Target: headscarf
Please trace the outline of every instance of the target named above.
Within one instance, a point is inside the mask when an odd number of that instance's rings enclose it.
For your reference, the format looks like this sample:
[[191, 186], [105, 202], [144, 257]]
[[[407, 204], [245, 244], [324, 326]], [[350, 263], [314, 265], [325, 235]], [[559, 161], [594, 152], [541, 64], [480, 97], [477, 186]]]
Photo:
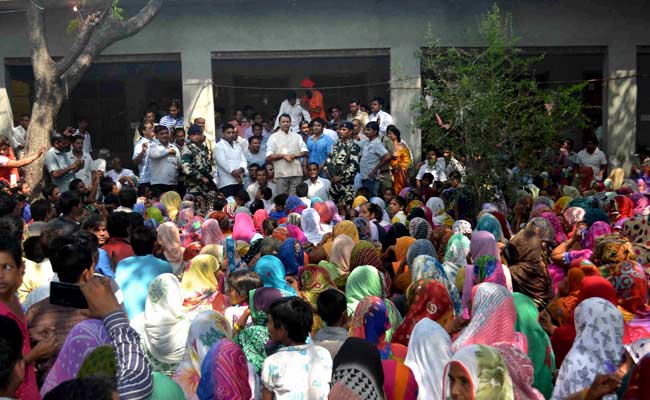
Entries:
[[202, 248], [200, 252], [201, 255], [206, 254], [214, 256], [217, 260], [219, 264], [220, 265], [224, 264], [224, 246], [220, 245], [210, 244], [212, 245], [207, 245]]
[[254, 226], [257, 233], [262, 234], [263, 232], [263, 222], [270, 217], [267, 211], [263, 209], [259, 209], [254, 213], [253, 218]]
[[456, 220], [452, 226], [452, 230], [454, 234], [470, 234], [472, 233], [472, 229], [471, 225], [472, 224], [467, 221], [463, 220]]
[[406, 357], [405, 364], [412, 370], [418, 385], [418, 399], [442, 399], [443, 384], [444, 376], [443, 374], [445, 365], [452, 357], [451, 344], [451, 340], [448, 333], [438, 323], [431, 319], [427, 318], [422, 318], [413, 328], [411, 336], [408, 344], [408, 352]]
[[285, 268], [281, 260], [277, 257], [270, 255], [265, 255], [258, 260], [255, 266], [255, 270], [262, 280], [264, 287], [269, 287], [279, 289], [283, 294], [296, 296], [295, 289], [285, 281]]
[[149, 218], [149, 219], [154, 220], [159, 224], [161, 224], [165, 222], [165, 220], [162, 212], [158, 207], [152, 206], [146, 209], [145, 217], [146, 216], [150, 217]]
[[580, 241], [583, 249], [588, 249], [593, 250], [595, 243], [596, 239], [601, 236], [611, 234], [611, 228], [609, 224], [605, 222], [601, 221], [597, 221], [590, 226], [584, 239]]
[[360, 239], [358, 229], [354, 222], [346, 220], [340, 222], [334, 227], [333, 232], [334, 238], [342, 234], [349, 236], [356, 244]]
[[181, 245], [180, 236], [177, 226], [172, 222], [165, 222], [158, 227], [157, 232], [158, 241], [162, 244], [164, 257], [171, 265], [174, 273], [177, 274], [180, 270], [181, 265], [182, 267], [184, 249]]
[[549, 337], [539, 324], [538, 319], [539, 313], [535, 304], [532, 299], [525, 295], [520, 293], [514, 293], [513, 295], [517, 316], [515, 330], [525, 335], [527, 339], [528, 347], [528, 355], [534, 367], [534, 382], [533, 387], [537, 388], [546, 398], [550, 398], [553, 390], [553, 373], [555, 370], [555, 361]]
[[500, 342], [515, 344], [516, 340], [515, 330], [516, 314], [514, 302], [512, 295], [504, 286], [486, 282], [478, 285], [476, 289], [472, 300], [471, 317], [469, 324], [460, 334], [453, 343], [452, 350], [457, 351], [466, 346], [477, 344], [491, 345]]
[[350, 265], [350, 269], [353, 270], [357, 267], [363, 265], [370, 265], [375, 267], [380, 270], [381, 266], [381, 261], [379, 258], [376, 247], [371, 243], [364, 240], [360, 240], [352, 249], [351, 254], [349, 260]]
[[313, 209], [319, 214], [321, 223], [325, 224], [329, 224], [330, 223], [332, 219], [332, 215], [330, 211], [330, 209], [326, 203], [322, 202], [320, 203], [312, 204]]
[[170, 221], [175, 221], [177, 215], [179, 211], [181, 200], [180, 195], [174, 191], [164, 192], [160, 198], [160, 203], [162, 203], [167, 211], [167, 215]]
[[451, 398], [451, 386], [449, 376], [449, 371], [451, 363], [455, 363], [461, 366], [470, 380], [474, 400], [514, 400], [513, 384], [507, 367], [504, 360], [498, 351], [491, 347], [483, 345], [471, 345], [456, 351], [451, 359], [447, 364], [444, 370], [443, 398], [447, 399]]
[[563, 242], [567, 239], [565, 233], [564, 233], [561, 219], [553, 213], [545, 212], [540, 215], [540, 217], [545, 219], [549, 221], [552, 226], [554, 230], [554, 238], [556, 243], [560, 243]]
[[640, 246], [650, 247], [650, 216], [644, 215], [639, 215], [626, 221], [623, 225], [621, 232], [622, 235], [626, 237], [635, 245], [642, 245]]
[[463, 308], [465, 310], [470, 299], [473, 286], [482, 282], [493, 282], [505, 286], [506, 280], [501, 263], [499, 250], [495, 238], [491, 233], [483, 231], [474, 232], [470, 241], [470, 254], [474, 264], [465, 266], [465, 279], [463, 288], [462, 299]]
[[450, 239], [447, 244], [443, 265], [451, 281], [455, 281], [459, 269], [467, 265], [467, 257], [470, 251], [470, 240], [463, 233], [455, 233]]
[[578, 189], [572, 186], [563, 186], [562, 189], [562, 194], [569, 197], [573, 199], [576, 199], [581, 197], [581, 195]]
[[645, 305], [648, 293], [648, 285], [644, 268], [641, 264], [631, 260], [621, 262], [611, 269], [608, 279], [616, 291], [618, 299], [618, 304], [621, 308], [629, 313], [634, 314], [647, 314], [647, 308]]
[[421, 279], [433, 279], [441, 283], [447, 290], [454, 312], [454, 314], [458, 316], [462, 312], [461, 299], [460, 295], [452, 280], [448, 276], [444, 268], [434, 257], [427, 255], [423, 255], [415, 258], [412, 268], [412, 283], [414, 283]]
[[568, 294], [564, 297], [560, 297], [554, 300], [548, 305], [547, 310], [558, 325], [566, 324], [578, 303], [578, 295], [583, 279], [584, 281], [585, 275], [581, 268], [570, 268], [565, 279], [566, 283], [566, 290]]
[[513, 237], [508, 245], [508, 249], [511, 248], [515, 250], [511, 256], [509, 267], [512, 280], [513, 290], [524, 294], [530, 297], [539, 306], [544, 308], [553, 297], [553, 288], [551, 279], [547, 268], [542, 259], [542, 245], [540, 237], [534, 232], [523, 230]]
[[415, 260], [418, 256], [427, 255], [436, 258], [436, 251], [433, 245], [429, 240], [425, 239], [418, 239], [413, 241], [408, 250], [406, 256], [406, 261], [411, 273], [412, 281], [422, 278], [422, 276], [417, 276], [413, 269]]
[[[576, 338], [570, 351], [561, 365], [552, 399], [563, 399], [572, 394], [589, 387], [597, 374], [610, 374], [609, 366], [618, 366], [623, 351], [622, 342], [624, 328], [623, 317], [613, 304], [602, 298], [591, 298], [583, 301], [575, 308], [575, 320]], [[616, 399], [615, 394], [603, 397], [605, 399]]]
[[180, 237], [182, 246], [187, 248], [189, 245], [195, 242], [200, 243], [202, 239], [202, 233], [201, 226], [202, 228], [203, 219], [198, 216], [194, 216], [184, 227]]
[[414, 299], [402, 323], [397, 329], [391, 341], [408, 347], [414, 327], [421, 319], [429, 319], [432, 321], [438, 321], [451, 311], [453, 316], [453, 307], [447, 290], [443, 284], [433, 279], [420, 279], [412, 284], [409, 288], [409, 297], [413, 294]]
[[200, 310], [211, 309], [215, 306], [214, 302], [219, 300], [220, 305], [215, 308], [219, 311], [225, 311], [224, 295], [220, 296], [218, 282], [215, 274], [220, 268], [218, 261], [214, 256], [205, 254], [203, 255], [198, 255], [192, 259], [187, 270], [183, 275], [181, 282], [183, 298], [184, 298], [183, 304], [185, 308], [192, 310]]
[[278, 257], [284, 266], [285, 275], [298, 275], [298, 268], [304, 265], [304, 254], [301, 246], [295, 238], [288, 238], [281, 246], [279, 252]]
[[236, 241], [240, 240], [250, 244], [251, 239], [257, 234], [252, 217], [249, 215], [244, 213], [240, 213], [235, 216], [233, 228], [232, 233], [232, 239]]
[[633, 260], [636, 258], [633, 253], [632, 244], [625, 238], [620, 237], [618, 234], [603, 235], [596, 239], [594, 248], [590, 259], [600, 267], [601, 273], [607, 277], [610, 264], [616, 264], [628, 260]]
[[501, 227], [505, 240], [509, 240], [511, 236], [512, 236], [510, 227], [505, 215], [497, 211], [490, 212], [490, 214], [495, 217], [498, 221]]
[[409, 236], [409, 232], [405, 225], [401, 223], [396, 223], [391, 225], [387, 232], [386, 237], [386, 244], [383, 243], [383, 250], [390, 246], [395, 245], [398, 238], [405, 236]]
[[54, 364], [47, 375], [39, 393], [43, 396], [63, 382], [76, 378], [80, 368], [86, 357], [95, 349], [101, 346], [111, 343], [111, 339], [102, 321], [97, 319], [90, 319], [81, 322], [74, 326], [70, 331], [58, 355]]
[[399, 344], [391, 344], [386, 338], [388, 329], [395, 329], [390, 320], [387, 301], [377, 296], [367, 296], [358, 303], [350, 325], [350, 336], [361, 338], [377, 346], [382, 360], [395, 359], [403, 361], [406, 356], [406, 347]]
[[323, 292], [329, 289], [337, 289], [336, 285], [331, 278], [327, 269], [321, 266], [312, 264], [300, 268], [299, 273], [299, 278], [303, 295], [305, 300], [308, 301], [315, 311], [317, 311], [317, 297]]
[[362, 339], [350, 336], [343, 344], [334, 358], [333, 365], [331, 397], [343, 399], [378, 400], [384, 400], [384, 375], [379, 351], [374, 345]]
[[630, 195], [630, 199], [632, 200], [634, 208], [634, 213], [635, 215], [639, 215], [643, 213], [646, 208], [650, 204], [650, 200], [642, 193], [634, 193]]
[[555, 230], [550, 221], [542, 217], [535, 217], [530, 220], [526, 225], [524, 229], [530, 231], [537, 233], [537, 234], [541, 240], [549, 245], [549, 247], [553, 247], [557, 246], [558, 242], [556, 240]]
[[433, 244], [437, 251], [437, 259], [444, 259], [444, 255], [448, 241], [453, 236], [453, 232], [451, 228], [447, 226], [437, 226], [432, 230], [431, 240]]
[[288, 230], [289, 234], [290, 237], [295, 239], [301, 244], [307, 243], [307, 239], [302, 231], [298, 226], [290, 224], [286, 224], [286, 229]]
[[570, 201], [572, 200], [572, 198], [568, 196], [563, 196], [556, 200], [554, 206], [554, 210], [557, 215], [561, 215]]
[[[416, 239], [409, 236], [405, 236], [397, 239], [394, 249], [394, 255], [396, 260], [393, 264], [393, 271], [397, 272], [400, 266], [407, 258], [409, 250], [416, 241]], [[395, 277], [394, 287], [400, 292], [404, 292], [411, 283], [411, 273], [405, 271], [405, 272]]]
[[178, 384], [173, 381], [170, 377], [159, 372], [155, 371], [152, 373], [153, 389], [149, 399], [152, 400], [185, 400], [185, 396], [183, 391]]
[[343, 234], [338, 236], [334, 239], [331, 252], [329, 255], [329, 262], [336, 265], [338, 274], [332, 279], [338, 279], [338, 277], [347, 277], [350, 272], [350, 261], [351, 253], [355, 245], [354, 241], [348, 236]]
[[530, 359], [524, 351], [512, 345], [504, 343], [496, 343], [493, 346], [499, 353], [505, 362], [513, 384], [513, 392], [515, 400], [545, 400], [544, 396], [540, 393], [537, 389], [533, 388], [534, 378], [534, 367]]
[[301, 224], [301, 215], [295, 212], [291, 212], [287, 217], [286, 222], [287, 226], [288, 224], [298, 226]]
[[193, 400], [198, 399], [197, 394], [197, 389], [201, 375], [201, 366], [205, 357], [212, 346], [224, 339], [231, 339], [232, 335], [231, 331], [231, 327], [227, 319], [220, 313], [211, 310], [207, 310], [199, 313], [192, 321], [187, 339], [185, 354], [183, 360], [178, 367], [172, 378], [182, 388], [185, 395], [188, 400]]
[[445, 211], [445, 207], [444, 202], [441, 198], [437, 197], [432, 197], [428, 199], [426, 203], [426, 207], [430, 209], [433, 215], [436, 216], [440, 213]]
[[371, 240], [371, 233], [370, 222], [366, 218], [360, 217], [356, 217], [353, 221], [357, 229], [359, 236], [359, 240]]
[[357, 267], [351, 272], [348, 278], [345, 288], [348, 315], [353, 316], [359, 302], [368, 296], [382, 296], [382, 290], [383, 290], [379, 272], [375, 267], [367, 265]]
[[290, 213], [295, 211], [298, 207], [303, 206], [304, 208], [304, 204], [300, 199], [300, 198], [294, 195], [290, 195], [287, 199], [285, 205], [285, 209]]
[[610, 213], [617, 212], [616, 220], [618, 221], [622, 219], [629, 218], [634, 216], [634, 204], [632, 200], [628, 197], [623, 195], [616, 195], [610, 203]]
[[176, 224], [179, 228], [184, 230], [184, 228], [194, 220], [195, 216], [194, 212], [193, 205], [189, 207], [191, 208], [182, 208], [177, 215]]
[[569, 207], [564, 211], [563, 215], [565, 219], [570, 226], [575, 226], [578, 222], [582, 221], [585, 215], [585, 211], [584, 208], [578, 207]]
[[131, 324], [140, 335], [144, 349], [154, 357], [154, 369], [158, 369], [155, 364], [167, 364], [175, 368], [182, 360], [185, 353], [185, 347], [192, 316], [185, 313], [183, 307], [183, 295], [180, 283], [174, 274], [166, 273], [156, 277], [150, 284], [147, 295], [144, 312], [134, 318]]
[[432, 229], [428, 222], [423, 218], [416, 217], [410, 221], [409, 228], [409, 232], [411, 236], [417, 239], [428, 239]]
[[500, 224], [497, 218], [490, 214], [484, 214], [478, 222], [476, 229], [478, 231], [486, 231], [492, 234], [498, 242], [504, 242], [505, 238]]
[[212, 346], [206, 355], [201, 366], [201, 376], [197, 390], [197, 394], [200, 399], [227, 400], [238, 399], [247, 400], [252, 398], [253, 396], [249, 382], [250, 378], [248, 364], [245, 356], [241, 348], [230, 340], [224, 339]]
[[206, 219], [201, 226], [201, 244], [204, 246], [212, 244], [223, 245], [225, 241], [225, 237], [221, 230], [218, 222], [214, 219]]
[[360, 195], [355, 197], [352, 204], [352, 208], [357, 208], [363, 204], [368, 202], [368, 199], [364, 196], [360, 196]]
[[322, 239], [323, 235], [323, 232], [320, 225], [320, 216], [316, 210], [312, 208], [308, 208], [303, 211], [301, 221], [301, 227], [304, 234], [308, 241], [315, 245], [318, 245]]
[[284, 226], [278, 226], [280, 227], [275, 228], [272, 234], [272, 236], [282, 242], [288, 239], [290, 235], [288, 229]]

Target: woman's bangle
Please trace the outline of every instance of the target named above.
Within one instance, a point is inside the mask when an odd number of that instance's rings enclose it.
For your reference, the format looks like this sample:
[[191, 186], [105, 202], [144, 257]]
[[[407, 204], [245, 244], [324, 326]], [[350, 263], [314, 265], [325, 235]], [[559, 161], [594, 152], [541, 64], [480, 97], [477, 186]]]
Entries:
[[236, 331], [240, 331], [241, 329], [241, 328], [236, 321], [233, 326], [234, 330]]

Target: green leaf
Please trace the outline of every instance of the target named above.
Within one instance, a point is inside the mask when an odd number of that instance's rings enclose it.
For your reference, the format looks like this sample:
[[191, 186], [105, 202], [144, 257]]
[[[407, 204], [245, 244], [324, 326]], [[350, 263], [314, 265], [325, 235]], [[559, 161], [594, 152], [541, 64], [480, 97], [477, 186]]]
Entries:
[[70, 21], [66, 29], [66, 34], [70, 35], [77, 33], [80, 29], [81, 25], [80, 19], [76, 18], [71, 20]]
[[120, 7], [119, 6], [119, 0], [113, 0], [111, 7], [111, 13], [114, 18], [120, 21], [124, 21], [124, 9]]

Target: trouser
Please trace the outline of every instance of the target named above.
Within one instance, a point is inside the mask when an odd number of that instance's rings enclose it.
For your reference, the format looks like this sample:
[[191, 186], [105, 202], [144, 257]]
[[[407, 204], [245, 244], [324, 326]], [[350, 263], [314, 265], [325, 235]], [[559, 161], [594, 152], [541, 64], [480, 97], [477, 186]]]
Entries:
[[295, 176], [293, 177], [286, 177], [280, 178], [276, 177], [275, 179], [277, 187], [276, 194], [286, 193], [289, 195], [295, 195], [297, 186], [302, 182], [302, 176]]
[[219, 193], [220, 192], [226, 197], [234, 196], [236, 193], [244, 189], [243, 185], [241, 184], [235, 184], [231, 185], [228, 185], [223, 187], [219, 189]]
[[151, 185], [152, 196], [160, 198], [163, 193], [170, 191], [176, 191], [177, 188], [176, 185], [154, 184], [155, 185]]
[[362, 179], [362, 186], [370, 191], [370, 195], [374, 197], [378, 195], [377, 190], [378, 192], [380, 182], [376, 179]]

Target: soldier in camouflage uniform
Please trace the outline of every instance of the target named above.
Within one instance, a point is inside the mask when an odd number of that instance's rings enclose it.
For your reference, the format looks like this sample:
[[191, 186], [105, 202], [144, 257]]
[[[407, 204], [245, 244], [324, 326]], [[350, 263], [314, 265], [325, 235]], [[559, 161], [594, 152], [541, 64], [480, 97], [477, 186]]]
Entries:
[[203, 214], [211, 212], [216, 196], [216, 189], [212, 179], [213, 168], [209, 151], [203, 140], [203, 135], [200, 126], [196, 125], [192, 125], [188, 131], [189, 142], [183, 148], [181, 152], [181, 161], [182, 169], [186, 179], [185, 183], [188, 194], [192, 194], [195, 198], [198, 213]]
[[354, 187], [354, 179], [356, 174], [359, 173], [359, 163], [361, 152], [360, 148], [352, 138], [353, 123], [346, 121], [338, 128], [339, 140], [333, 147], [329, 155], [325, 164], [325, 169], [329, 175], [331, 184], [330, 194], [334, 202], [338, 205], [342, 202], [351, 207], [355, 194]]

